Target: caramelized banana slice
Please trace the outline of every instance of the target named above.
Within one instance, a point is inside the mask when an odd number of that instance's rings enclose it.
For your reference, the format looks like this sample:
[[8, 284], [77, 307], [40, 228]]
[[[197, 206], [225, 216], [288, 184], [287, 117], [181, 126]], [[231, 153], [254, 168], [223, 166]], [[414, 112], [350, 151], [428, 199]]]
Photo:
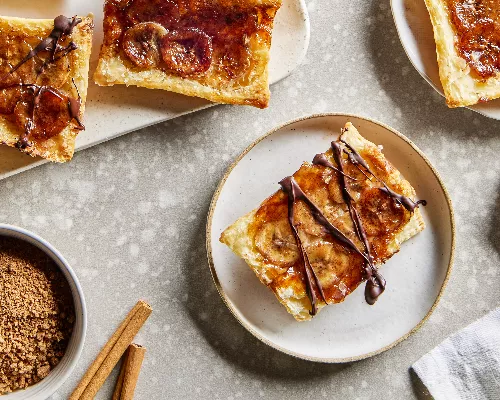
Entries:
[[250, 54], [249, 50], [247, 46], [240, 46], [230, 45], [225, 47], [226, 48], [221, 58], [221, 62], [219, 66], [224, 72], [228, 79], [237, 79], [241, 77], [245, 72], [249, 70], [250, 64]]
[[331, 178], [331, 179], [328, 184], [328, 190], [330, 198], [332, 202], [340, 204], [345, 204], [344, 200], [341, 186], [339, 180], [339, 179], [333, 172]]
[[296, 226], [300, 233], [306, 233], [310, 235], [318, 237], [322, 237], [326, 236], [327, 232], [321, 225], [317, 223], [313, 216], [312, 216], [309, 208], [302, 202], [298, 202], [295, 207], [295, 220]]
[[[45, 89], [34, 102], [38, 104], [33, 111], [33, 100], [18, 102], [14, 111], [17, 125], [25, 130], [30, 130], [30, 135], [28, 139], [35, 138], [48, 139], [60, 133], [66, 126], [69, 120], [69, 116], [68, 107], [66, 99], [55, 94]], [[30, 124], [32, 129], [27, 129]]]
[[365, 230], [368, 236], [377, 236], [389, 233], [395, 231], [405, 221], [405, 209], [394, 201], [391, 197], [383, 193], [377, 188], [371, 188], [362, 193], [359, 205], [359, 213]]
[[16, 49], [11, 49], [7, 45], [5, 49], [0, 49], [0, 89], [16, 84], [18, 84], [22, 82], [21, 76], [23, 76], [25, 82], [34, 82], [36, 79], [35, 59], [31, 59], [24, 63], [17, 71], [11, 72], [13, 66], [25, 56], [32, 48], [27, 44], [23, 42], [14, 48]]
[[67, 125], [69, 120], [70, 120], [68, 108], [67, 98], [56, 95], [49, 91], [45, 91], [40, 95], [39, 104], [35, 111], [34, 118], [34, 126], [33, 137], [47, 139], [60, 133]]
[[8, 115], [13, 113], [15, 108], [16, 104], [21, 100], [22, 96], [21, 88], [10, 88], [8, 89], [0, 90], [0, 114]]
[[43, 71], [38, 75], [36, 83], [41, 86], [49, 86], [58, 89], [62, 87], [65, 83], [69, 81], [69, 77], [71, 69], [69, 57], [62, 57], [53, 63], [48, 63], [45, 65], [37, 67]]
[[198, 29], [187, 28], [181, 30], [171, 31], [161, 39], [161, 50], [162, 58], [168, 70], [182, 76], [186, 76], [205, 72], [209, 69], [212, 61], [212, 38]]
[[122, 45], [124, 51], [128, 58], [137, 66], [143, 68], [151, 68], [157, 66], [161, 59], [160, 57], [159, 42], [163, 36], [167, 34], [167, 30], [162, 26], [156, 23], [150, 22], [144, 22], [136, 25], [126, 31], [123, 38]]
[[328, 242], [323, 242], [307, 247], [308, 258], [314, 271], [319, 279], [329, 301], [336, 302], [342, 301], [345, 297], [361, 280], [363, 260], [360, 256], [349, 251], [340, 245]]
[[20, 88], [12, 87], [10, 86], [20, 83], [21, 81], [17, 73], [12, 74], [9, 72], [11, 67], [8, 63], [4, 63], [0, 65], [0, 114], [12, 114], [17, 103], [22, 97], [22, 93]]
[[306, 247], [309, 260], [314, 269], [318, 275], [331, 275], [331, 280], [337, 280], [341, 278], [345, 271], [350, 267], [352, 255], [341, 246], [328, 242], [324, 242]]
[[295, 239], [288, 221], [287, 219], [265, 223], [261, 226], [255, 237], [255, 245], [264, 257], [276, 264], [284, 267], [288, 267], [296, 263], [299, 258], [299, 254]]
[[21, 82], [21, 79], [17, 73], [18, 72], [12, 73], [10, 73], [11, 65], [5, 61], [1, 59], [1, 53], [0, 56], [0, 89], [7, 87], [11, 85], [16, 84]]

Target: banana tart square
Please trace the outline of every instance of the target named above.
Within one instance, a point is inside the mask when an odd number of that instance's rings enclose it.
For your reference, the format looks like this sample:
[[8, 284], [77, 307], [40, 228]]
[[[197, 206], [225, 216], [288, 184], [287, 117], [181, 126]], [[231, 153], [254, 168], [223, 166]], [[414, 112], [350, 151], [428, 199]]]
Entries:
[[468, 106], [500, 97], [500, 2], [493, 0], [425, 0], [433, 27], [440, 78], [448, 106], [453, 107]]
[[0, 17], [0, 143], [16, 148], [32, 156], [39, 156], [52, 161], [63, 162], [70, 160], [73, 156], [76, 138], [79, 132], [84, 129], [82, 122], [87, 92], [89, 64], [93, 27], [92, 15], [85, 17], [66, 17], [61, 15], [53, 19], [26, 19], [11, 17]]
[[271, 289], [290, 314], [298, 321], [309, 320], [328, 304], [341, 302], [362, 283], [366, 282], [364, 292], [367, 303], [373, 304], [386, 288], [386, 282], [378, 268], [400, 249], [401, 244], [423, 230], [425, 225], [418, 207], [426, 201], [415, 199], [415, 190], [387, 160], [379, 147], [362, 137], [351, 123], [346, 123], [339, 140], [331, 142], [331, 148], [324, 153], [317, 154], [312, 161], [303, 163], [300, 169], [280, 182], [282, 188], [265, 200], [258, 208], [243, 216], [222, 232], [220, 240], [247, 263], [262, 283]]
[[268, 65], [274, 17], [281, 4], [281, 0], [106, 0], [104, 8], [104, 38], [94, 79], [98, 85], [106, 86], [121, 84], [168, 90], [190, 96], [201, 97], [215, 102], [250, 105], [260, 108], [267, 107], [270, 95], [268, 79]]

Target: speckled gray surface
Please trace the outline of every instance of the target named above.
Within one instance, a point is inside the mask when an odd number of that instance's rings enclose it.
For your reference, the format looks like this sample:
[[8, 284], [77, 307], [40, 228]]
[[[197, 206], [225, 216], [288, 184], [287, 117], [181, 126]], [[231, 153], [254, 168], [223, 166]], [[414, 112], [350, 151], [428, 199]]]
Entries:
[[[25, 227], [43, 236], [63, 252], [77, 272], [85, 292], [89, 314], [89, 328], [83, 355], [73, 375], [52, 398], [65, 400], [93, 358], [131, 306], [140, 296], [150, 301], [155, 311], [137, 339], [149, 349], [136, 393], [136, 399], [230, 399], [245, 398], [300, 399], [305, 398], [396, 399], [421, 397], [421, 389], [413, 384], [408, 369], [413, 362], [449, 335], [500, 304], [500, 158], [500, 123], [466, 110], [448, 110], [443, 101], [412, 67], [399, 43], [390, 12], [389, 1], [341, 0], [334, 2], [316, 0], [308, 2], [312, 29], [311, 44], [306, 61], [293, 75], [273, 87], [270, 107], [264, 111], [241, 107], [220, 106], [139, 131], [77, 154], [68, 165], [45, 165], [0, 182], [0, 221]], [[371, 359], [346, 365], [317, 365], [286, 356], [258, 342], [235, 321], [220, 299], [211, 280], [205, 254], [205, 222], [211, 196], [228, 165], [250, 142], [280, 123], [307, 114], [327, 111], [355, 113], [383, 121], [407, 135], [423, 150], [438, 169], [454, 201], [457, 226], [456, 261], [448, 287], [436, 311], [420, 331], [395, 348]], [[109, 399], [115, 374], [98, 394], [97, 399]]]

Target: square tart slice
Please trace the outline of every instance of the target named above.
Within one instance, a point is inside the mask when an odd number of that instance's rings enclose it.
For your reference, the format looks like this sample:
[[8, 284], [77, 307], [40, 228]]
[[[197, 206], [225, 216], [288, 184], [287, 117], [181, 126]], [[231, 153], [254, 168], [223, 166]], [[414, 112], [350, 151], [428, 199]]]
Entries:
[[500, 97], [500, 3], [496, 0], [425, 0], [433, 27], [440, 77], [448, 107], [454, 107], [468, 106]]
[[196, 96], [216, 102], [247, 105], [263, 108], [267, 107], [270, 96], [268, 77], [268, 66], [274, 17], [281, 4], [280, 0], [106, 0], [104, 10], [104, 38], [94, 79], [98, 85], [106, 86], [121, 84], [168, 90], [190, 96]]
[[87, 93], [89, 64], [93, 29], [93, 16], [68, 18], [61, 15], [54, 19], [26, 19], [11, 17], [0, 17], [0, 143], [13, 147], [32, 156], [39, 156], [55, 162], [66, 162], [72, 158], [78, 133], [83, 129], [82, 121]]
[[[386, 159], [378, 146], [363, 138], [351, 123], [347, 123], [339, 140], [327, 152], [314, 157], [313, 163], [305, 162], [293, 175], [280, 182], [282, 188], [264, 201], [258, 208], [241, 217], [221, 234], [220, 241], [228, 246], [235, 254], [244, 259], [262, 283], [271, 289], [290, 314], [298, 321], [308, 320], [326, 305], [341, 302], [366, 279], [365, 297], [371, 305], [385, 288], [385, 281], [376, 268], [399, 250], [402, 243], [424, 229], [424, 223], [418, 205], [424, 201], [416, 202], [414, 189]], [[366, 240], [356, 232], [357, 228], [365, 234]], [[291, 195], [291, 181], [295, 198]]]

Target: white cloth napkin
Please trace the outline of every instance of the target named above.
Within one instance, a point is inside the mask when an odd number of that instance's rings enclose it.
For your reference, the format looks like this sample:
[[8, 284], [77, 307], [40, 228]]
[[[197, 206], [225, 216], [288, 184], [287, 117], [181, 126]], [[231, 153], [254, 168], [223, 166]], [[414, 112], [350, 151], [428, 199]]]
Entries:
[[446, 339], [440, 344], [416, 362], [412, 367], [429, 391], [435, 400], [500, 400], [500, 309], [499, 307], [482, 318]]

